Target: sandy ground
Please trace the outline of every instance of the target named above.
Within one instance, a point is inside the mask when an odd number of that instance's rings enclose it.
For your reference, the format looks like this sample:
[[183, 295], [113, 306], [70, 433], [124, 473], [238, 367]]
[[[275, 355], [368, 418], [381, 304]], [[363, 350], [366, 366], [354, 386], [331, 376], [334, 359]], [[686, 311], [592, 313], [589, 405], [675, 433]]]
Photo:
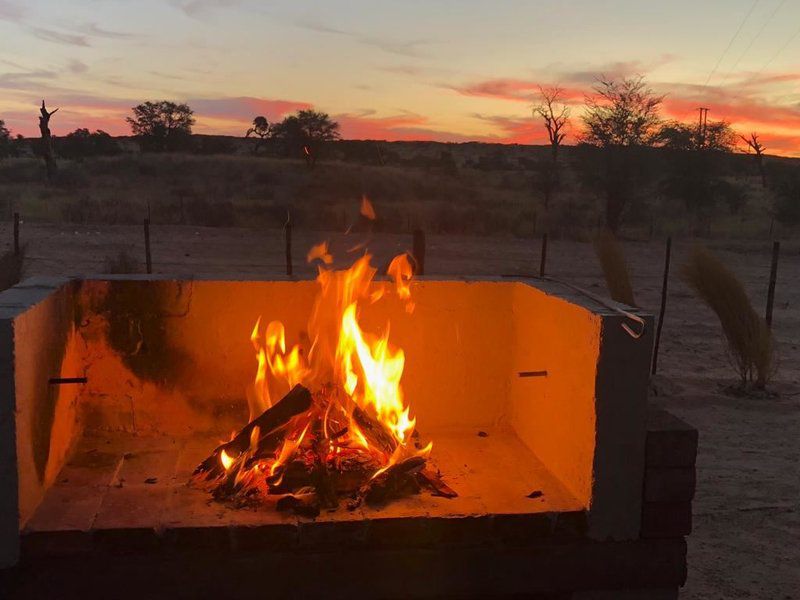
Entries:
[[[659, 395], [651, 399], [699, 428], [698, 488], [694, 506], [694, 530], [689, 539], [689, 576], [682, 599], [800, 598], [800, 515], [797, 508], [800, 480], [800, 241], [787, 241], [783, 244], [775, 302], [774, 329], [779, 346], [780, 366], [773, 387], [779, 397], [755, 399], [730, 397], [720, 389], [734, 380], [715, 315], [697, 301], [676, 275], [692, 242], [677, 242], [673, 249], [673, 269], [659, 365]], [[154, 272], [179, 274], [224, 273], [270, 274], [284, 270], [282, 231], [152, 226]], [[22, 240], [27, 246], [26, 275], [99, 273], [106, 257], [125, 249], [144, 260], [141, 229], [123, 226], [75, 227], [22, 223]], [[538, 240], [429, 236], [426, 274], [497, 275], [535, 273], [539, 263]], [[771, 244], [763, 242], [716, 242], [709, 245], [743, 280], [759, 312], [765, 305]], [[606, 289], [590, 244], [555, 240], [550, 242], [547, 273], [604, 295]], [[639, 305], [657, 313], [663, 265], [663, 242], [626, 244]], [[376, 235], [369, 245], [380, 263], [411, 244], [410, 236]], [[321, 232], [294, 232], [296, 272], [310, 272], [301, 258], [312, 244], [326, 237]], [[333, 237], [334, 254], [342, 255], [352, 241], [339, 235]], [[12, 240], [9, 223], [0, 224], [0, 240]]]

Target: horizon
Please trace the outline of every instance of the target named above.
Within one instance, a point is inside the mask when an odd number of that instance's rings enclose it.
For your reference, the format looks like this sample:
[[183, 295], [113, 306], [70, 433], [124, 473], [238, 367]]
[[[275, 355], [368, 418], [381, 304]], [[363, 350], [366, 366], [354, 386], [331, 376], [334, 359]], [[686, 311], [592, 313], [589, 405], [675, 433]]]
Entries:
[[101, 129], [113, 135], [131, 135], [124, 118], [141, 101], [164, 99], [187, 103], [195, 112], [197, 134], [242, 136], [254, 117], [263, 114], [272, 123], [304, 107], [324, 111], [340, 123], [343, 139], [546, 144], [546, 133], [531, 113], [538, 86], [561, 85], [573, 114], [567, 145], [575, 144], [581, 106], [597, 76], [621, 77], [643, 75], [656, 93], [666, 94], [661, 112], [664, 118], [694, 123], [700, 106], [710, 107], [709, 121], [727, 120], [738, 133], [759, 132], [769, 154], [800, 157], [800, 27], [800, 3], [783, 0], [741, 0], [694, 5], [684, 0], [660, 7], [620, 0], [611, 7], [583, 1], [571, 3], [509, 1], [490, 7], [476, 1], [431, 3], [387, 2], [377, 6], [360, 1], [341, 6], [298, 7], [282, 0], [265, 7], [250, 0], [180, 0], [139, 2], [80, 0], [65, 7], [52, 0], [0, 0], [0, 115], [14, 135], [37, 136], [38, 105], [42, 98], [60, 111], [51, 124], [54, 135], [62, 136], [78, 128]]

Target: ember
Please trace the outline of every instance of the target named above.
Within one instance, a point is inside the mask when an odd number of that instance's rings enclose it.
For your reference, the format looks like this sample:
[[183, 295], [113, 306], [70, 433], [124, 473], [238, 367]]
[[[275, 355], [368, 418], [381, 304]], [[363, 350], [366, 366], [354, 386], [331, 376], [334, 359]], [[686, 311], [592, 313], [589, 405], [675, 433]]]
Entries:
[[407, 313], [413, 313], [410, 283], [413, 269], [407, 255], [401, 254], [393, 259], [388, 269], [395, 286], [373, 281], [376, 271], [370, 264], [370, 254], [365, 254], [344, 271], [327, 268], [334, 262], [325, 242], [309, 250], [308, 261], [319, 261], [318, 292], [306, 332], [301, 332], [295, 345], [288, 347], [283, 323], [273, 320], [263, 329], [259, 318], [250, 337], [256, 351], [257, 367], [254, 383], [248, 394], [251, 421], [198, 466], [192, 481], [208, 489], [215, 499], [241, 506], [273, 502], [278, 510], [288, 510], [307, 516], [316, 516], [322, 508], [334, 510], [345, 496], [350, 510], [363, 503], [380, 504], [427, 487], [436, 495], [452, 498], [456, 493], [443, 483], [437, 471], [425, 466], [433, 444], [422, 445], [401, 386], [405, 358], [403, 350], [389, 344], [389, 324], [379, 337], [364, 331], [359, 322], [359, 309], [392, 295], [405, 304]]

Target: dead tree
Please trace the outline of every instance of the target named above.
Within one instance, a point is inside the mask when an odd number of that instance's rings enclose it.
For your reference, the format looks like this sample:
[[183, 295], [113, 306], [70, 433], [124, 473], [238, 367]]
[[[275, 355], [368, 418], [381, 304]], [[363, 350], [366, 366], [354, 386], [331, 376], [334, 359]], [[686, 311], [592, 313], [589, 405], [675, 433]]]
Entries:
[[570, 109], [560, 101], [564, 91], [560, 87], [544, 88], [539, 86], [540, 100], [538, 104], [533, 107], [533, 116], [542, 118], [551, 149], [551, 160], [549, 165], [543, 162], [538, 165], [536, 183], [543, 193], [545, 210], [549, 208], [550, 200], [559, 183], [558, 160], [558, 154], [560, 146], [566, 135], [565, 128], [569, 121]]
[[760, 141], [756, 132], [751, 133], [749, 138], [741, 135], [739, 137], [748, 145], [748, 153], [753, 152], [755, 157], [761, 179], [762, 187], [766, 188], [766, 177], [763, 162], [763, 155], [766, 148]]
[[564, 129], [569, 122], [570, 110], [561, 100], [564, 90], [558, 87], [544, 88], [539, 86], [540, 98], [540, 102], [533, 107], [533, 115], [539, 117], [543, 120], [548, 136], [554, 163], [557, 159], [558, 151], [566, 135]]
[[42, 155], [45, 161], [48, 180], [52, 182], [55, 176], [57, 169], [56, 161], [54, 157], [52, 137], [49, 125], [50, 118], [60, 109], [57, 108], [49, 113], [43, 99], [40, 110], [41, 115], [39, 118], [39, 127], [41, 135], [41, 147]]

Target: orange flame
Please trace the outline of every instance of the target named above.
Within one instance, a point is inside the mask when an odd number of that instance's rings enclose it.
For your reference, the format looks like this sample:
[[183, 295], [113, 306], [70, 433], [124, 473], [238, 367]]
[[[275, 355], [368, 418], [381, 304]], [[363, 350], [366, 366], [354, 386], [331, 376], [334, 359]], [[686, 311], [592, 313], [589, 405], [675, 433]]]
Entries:
[[[388, 323], [380, 335], [364, 331], [359, 320], [360, 309], [386, 297], [384, 283], [374, 281], [377, 270], [371, 266], [369, 253], [357, 258], [348, 269], [337, 270], [325, 268], [334, 262], [324, 241], [310, 249], [308, 261], [319, 259], [318, 292], [308, 324], [308, 334], [301, 338], [314, 340], [310, 348], [287, 344], [285, 325], [278, 321], [271, 321], [262, 332], [261, 319], [257, 320], [251, 335], [256, 354], [257, 367], [253, 388], [254, 406], [251, 412], [269, 407], [272, 399], [280, 397], [299, 382], [315, 392], [332, 389], [340, 390], [322, 398], [310, 414], [300, 419], [262, 469], [282, 479], [282, 468], [295, 456], [308, 433], [313, 418], [322, 418], [321, 428], [313, 434], [313, 446], [326, 448], [333, 456], [345, 448], [358, 452], [368, 452], [379, 460], [379, 472], [405, 457], [429, 452], [430, 447], [419, 452], [411, 442], [416, 422], [404, 397], [401, 382], [405, 364], [405, 352], [389, 343], [390, 328]], [[390, 453], [384, 448], [375, 448], [351, 417], [355, 405], [380, 423], [396, 442], [396, 449]], [[408, 311], [414, 308], [411, 299], [412, 267], [407, 255], [403, 253], [392, 260], [388, 269], [399, 299], [404, 302]], [[235, 463], [244, 464], [244, 456], [235, 459], [221, 453], [220, 458], [227, 471]], [[362, 201], [361, 212], [366, 218], [374, 218], [374, 209], [365, 196]], [[251, 439], [250, 455], [255, 454], [258, 439]], [[331, 428], [345, 431], [335, 436]]]
[[360, 209], [360, 214], [369, 220], [376, 221], [376, 213], [373, 206], [371, 202], [366, 195], [363, 194]]

